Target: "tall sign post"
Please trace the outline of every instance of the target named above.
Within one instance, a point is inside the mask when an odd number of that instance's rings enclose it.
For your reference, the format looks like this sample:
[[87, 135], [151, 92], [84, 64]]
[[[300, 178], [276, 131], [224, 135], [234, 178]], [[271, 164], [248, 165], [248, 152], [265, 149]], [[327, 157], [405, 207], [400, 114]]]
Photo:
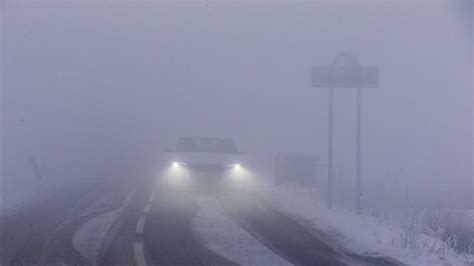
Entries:
[[329, 90], [328, 119], [328, 181], [327, 208], [330, 209], [332, 208], [332, 203], [333, 199], [332, 195], [333, 189], [332, 190], [333, 184], [333, 176], [332, 172], [333, 168], [333, 106], [334, 92], [334, 88], [330, 86]]
[[379, 68], [376, 66], [361, 66], [355, 57], [349, 54], [342, 53], [336, 56], [332, 64], [324, 66], [313, 66], [312, 71], [312, 87], [325, 87], [329, 88], [328, 135], [328, 190], [327, 205], [328, 209], [332, 208], [333, 160], [333, 108], [334, 88], [356, 88], [356, 178], [356, 196], [355, 200], [356, 208], [356, 213], [360, 215], [361, 209], [360, 199], [361, 195], [361, 129], [361, 87], [376, 88], [379, 86]]

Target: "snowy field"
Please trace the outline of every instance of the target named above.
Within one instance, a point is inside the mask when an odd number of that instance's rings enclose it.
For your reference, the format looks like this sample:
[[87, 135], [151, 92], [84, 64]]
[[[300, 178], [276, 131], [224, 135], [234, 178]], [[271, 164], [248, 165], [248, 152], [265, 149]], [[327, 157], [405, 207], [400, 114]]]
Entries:
[[10, 214], [13, 212], [21, 211], [35, 203], [40, 203], [46, 201], [49, 197], [62, 189], [61, 185], [44, 182], [39, 182], [30, 184], [17, 187], [12, 191], [8, 191], [4, 196], [0, 197], [0, 216]]
[[472, 256], [458, 254], [439, 239], [419, 232], [412, 235], [407, 235], [407, 231], [401, 222], [372, 217], [366, 214], [358, 216], [340, 206], [336, 206], [332, 210], [328, 210], [318, 190], [286, 185], [263, 190], [263, 194], [276, 206], [286, 212], [301, 218], [308, 228], [327, 235], [328, 241], [332, 241], [334, 246], [338, 246], [350, 251], [365, 255], [382, 256], [388, 256], [410, 265], [474, 265], [474, 260]]

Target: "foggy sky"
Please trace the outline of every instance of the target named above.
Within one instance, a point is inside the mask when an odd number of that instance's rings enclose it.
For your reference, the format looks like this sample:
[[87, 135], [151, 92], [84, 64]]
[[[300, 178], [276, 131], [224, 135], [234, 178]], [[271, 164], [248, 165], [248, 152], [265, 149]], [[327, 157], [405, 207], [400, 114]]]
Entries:
[[[397, 2], [229, 3], [86, 2], [51, 3], [4, 1], [2, 5], [2, 138], [3, 178], [27, 180], [32, 178], [31, 158], [35, 158], [44, 175], [53, 179], [145, 174], [159, 160], [161, 149], [171, 147], [179, 136], [215, 136], [234, 137], [240, 150], [261, 156], [273, 156], [276, 152], [294, 151], [316, 153], [327, 163], [327, 89], [311, 88], [310, 66], [329, 64], [339, 52], [353, 53], [362, 65], [380, 65], [380, 89], [362, 89], [362, 169], [364, 181], [379, 180], [389, 172], [399, 172], [398, 182], [439, 186], [472, 184], [472, 9], [467, 2]], [[343, 167], [348, 179], [353, 177], [355, 146], [355, 89], [337, 89], [335, 95], [335, 165]]]

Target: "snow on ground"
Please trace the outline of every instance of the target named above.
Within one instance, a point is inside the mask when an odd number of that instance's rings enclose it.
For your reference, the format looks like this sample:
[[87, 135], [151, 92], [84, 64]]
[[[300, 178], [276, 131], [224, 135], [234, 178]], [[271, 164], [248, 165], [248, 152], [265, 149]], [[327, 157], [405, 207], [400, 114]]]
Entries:
[[[467, 255], [469, 256], [465, 259], [471, 263], [470, 265], [472, 265], [470, 266], [474, 265], [474, 255]], [[473, 209], [469, 211], [467, 211], [468, 215], [472, 218], [472, 221], [474, 221], [474, 209]]]
[[48, 196], [53, 194], [61, 189], [61, 187], [50, 184], [46, 182], [38, 182], [36, 183], [17, 187], [14, 191], [8, 191], [7, 194], [0, 197], [0, 216], [5, 215], [11, 214], [12, 212], [21, 211], [30, 206], [34, 203], [40, 203], [47, 200]]
[[349, 251], [364, 255], [381, 256], [391, 257], [410, 265], [469, 265], [469, 259], [466, 257], [457, 256], [453, 253], [446, 255], [435, 254], [429, 250], [437, 249], [442, 243], [425, 235], [421, 235], [418, 239], [418, 246], [414, 250], [403, 247], [403, 232], [400, 226], [392, 224], [384, 223], [380, 220], [364, 215], [359, 216], [342, 208], [336, 206], [331, 210], [327, 209], [325, 203], [319, 199], [317, 190], [294, 186], [281, 186], [261, 191], [274, 204], [286, 212], [302, 218], [308, 222], [308, 226], [316, 231], [325, 233], [328, 238], [335, 240], [333, 244]]
[[193, 231], [204, 245], [211, 250], [224, 257], [241, 265], [293, 265], [288, 262], [270, 250], [243, 229], [233, 220], [226, 215], [224, 210], [216, 198], [211, 195], [200, 195], [197, 199], [199, 210], [192, 221], [192, 227]]
[[95, 264], [97, 258], [103, 241], [105, 238], [109, 230], [117, 219], [121, 216], [127, 207], [136, 190], [132, 190], [127, 196], [121, 206], [114, 210], [97, 216], [89, 220], [89, 221], [76, 231], [73, 237], [73, 246], [86, 260]]

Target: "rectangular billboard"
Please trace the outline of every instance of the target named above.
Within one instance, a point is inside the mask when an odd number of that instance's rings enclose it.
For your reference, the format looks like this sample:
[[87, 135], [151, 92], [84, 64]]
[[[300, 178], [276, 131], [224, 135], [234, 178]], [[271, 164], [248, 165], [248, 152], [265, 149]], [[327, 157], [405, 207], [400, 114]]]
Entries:
[[340, 87], [352, 88], [361, 87], [377, 88], [379, 85], [379, 68], [371, 66], [367, 67], [337, 67], [331, 65], [327, 66], [314, 66], [312, 69], [312, 87], [331, 87], [335, 88]]

